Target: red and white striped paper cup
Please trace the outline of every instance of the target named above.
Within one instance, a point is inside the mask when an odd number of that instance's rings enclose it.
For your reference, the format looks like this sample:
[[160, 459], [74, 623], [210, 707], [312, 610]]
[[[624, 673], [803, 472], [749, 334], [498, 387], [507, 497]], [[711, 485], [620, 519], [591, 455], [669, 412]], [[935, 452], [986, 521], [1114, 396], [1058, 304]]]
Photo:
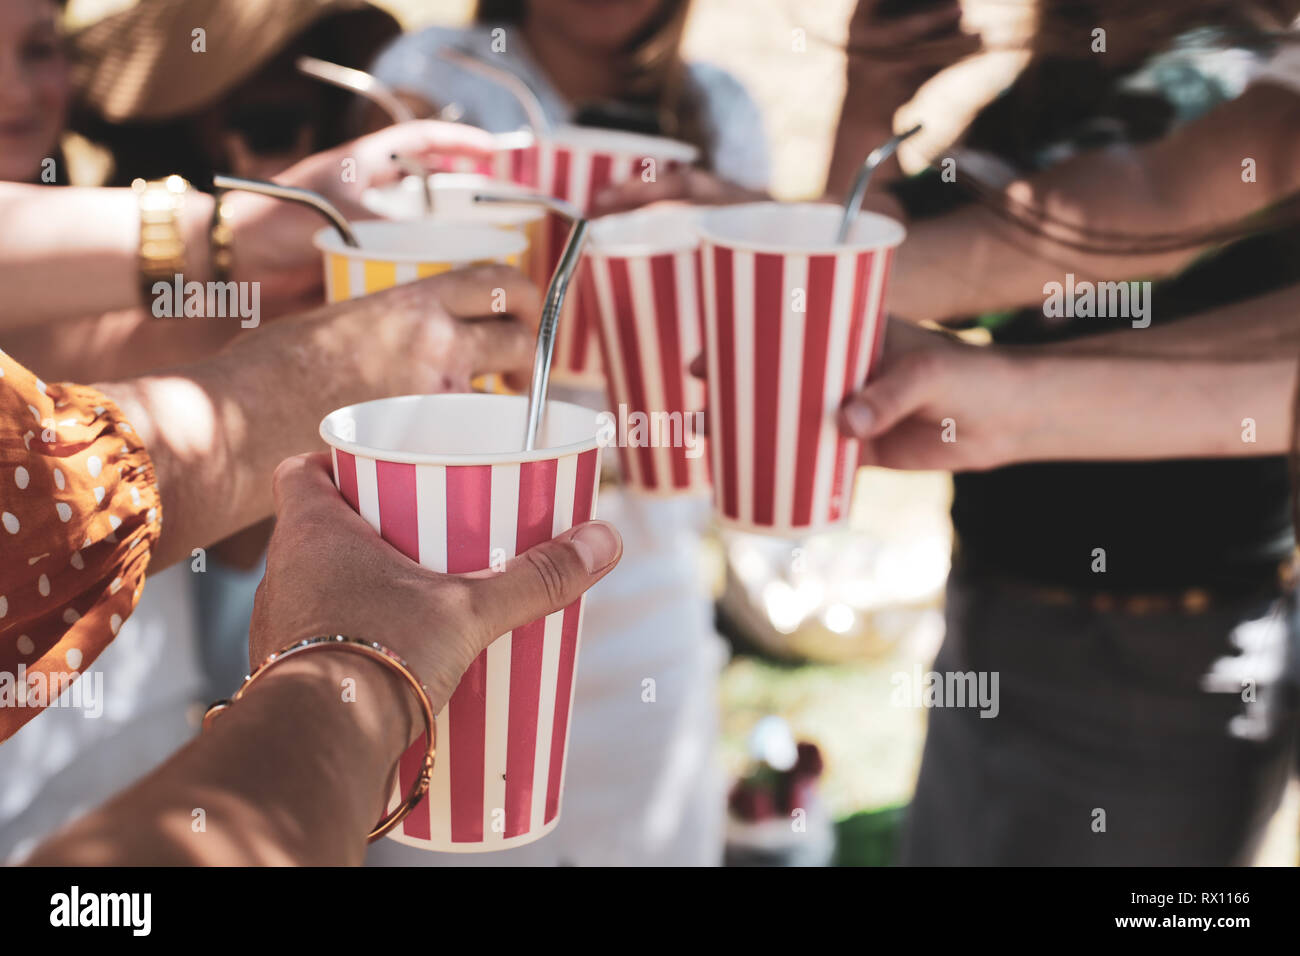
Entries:
[[681, 206], [608, 216], [594, 222], [589, 232], [580, 288], [587, 302], [593, 304], [608, 389], [610, 419], [626, 485], [636, 490], [659, 495], [703, 493], [709, 489], [708, 461], [703, 434], [704, 383], [687, 372], [688, 363], [702, 351], [703, 324], [697, 264], [699, 242], [694, 212]]
[[834, 243], [842, 210], [826, 204], [753, 203], [711, 210], [701, 215], [701, 255], [708, 364], [708, 408], [716, 519], [724, 526], [756, 532], [796, 536], [831, 528], [846, 521], [860, 444], [840, 434], [835, 418], [845, 399], [865, 382], [881, 346], [886, 286], [893, 253], [906, 233], [893, 219], [870, 213], [860, 214], [845, 244]]
[[[589, 211], [597, 194], [608, 187], [636, 177], [660, 175], [697, 161], [698, 151], [694, 146], [670, 139], [607, 129], [566, 126], [532, 142], [521, 139], [505, 145], [497, 156], [493, 171], [519, 184], [529, 186], [550, 197], [565, 200], [585, 214]], [[593, 306], [579, 290], [567, 303], [558, 328], [552, 376], [555, 381], [573, 385], [602, 385], [603, 381], [595, 338], [596, 317]], [[544, 288], [559, 261], [571, 225], [562, 217], [552, 213], [543, 229], [538, 251], [533, 258], [535, 280]]]
[[[508, 559], [593, 517], [600, 470], [596, 412], [555, 400], [549, 403], [538, 450], [522, 452], [527, 399], [516, 396], [458, 394], [384, 399], [338, 409], [323, 420], [319, 433], [333, 449], [335, 481], [343, 497], [383, 538], [412, 560], [438, 572], [465, 573], [503, 566]], [[554, 829], [559, 819], [583, 607], [581, 601], [501, 637], [473, 662], [437, 719], [437, 752], [429, 794], [388, 836], [402, 843], [436, 851], [481, 853], [530, 843]], [[422, 736], [402, 757], [389, 809], [395, 808], [410, 790], [427, 745]]]

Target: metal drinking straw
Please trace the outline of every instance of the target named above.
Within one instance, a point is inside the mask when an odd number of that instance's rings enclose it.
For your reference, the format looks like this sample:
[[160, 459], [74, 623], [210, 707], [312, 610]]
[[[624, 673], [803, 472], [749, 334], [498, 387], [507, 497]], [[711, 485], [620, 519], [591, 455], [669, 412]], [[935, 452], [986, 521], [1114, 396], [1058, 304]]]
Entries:
[[473, 198], [476, 203], [503, 203], [541, 206], [571, 221], [572, 227], [547, 290], [539, 325], [533, 372], [528, 401], [524, 449], [529, 452], [535, 448], [542, 422], [559, 320], [567, 290], [580, 258], [589, 222], [576, 207], [567, 202], [540, 194], [522, 196], [512, 195], [476, 194]]
[[322, 196], [309, 190], [258, 180], [252, 180], [218, 174], [213, 177], [214, 187], [219, 190], [235, 190], [255, 193], [308, 206], [321, 214], [333, 225], [346, 245], [358, 249], [360, 244], [349, 222], [335, 206]]
[[407, 174], [418, 178], [422, 187], [422, 191], [426, 212], [432, 214], [434, 210], [434, 199], [433, 190], [430, 184], [428, 172], [420, 162], [413, 157], [393, 152], [389, 158]]
[[537, 95], [527, 84], [512, 72], [489, 63], [465, 51], [452, 47], [447, 47], [437, 52], [439, 57], [475, 72], [503, 87], [515, 97], [526, 113], [529, 125], [537, 136], [548, 136], [551, 132], [551, 124]]
[[860, 211], [869, 182], [877, 167], [895, 153], [901, 143], [921, 130], [923, 125], [918, 124], [908, 130], [894, 136], [884, 144], [872, 150], [866, 159], [855, 178], [851, 191], [845, 201], [843, 214], [836, 237], [836, 243], [844, 243], [847, 239], [852, 224]]
[[395, 123], [403, 123], [416, 118], [410, 108], [398, 98], [394, 91], [372, 74], [309, 56], [301, 56], [294, 63], [300, 72], [336, 86], [356, 93], [370, 100], [386, 112]]
[[580, 217], [574, 220], [565, 246], [548, 287], [539, 325], [532, 380], [528, 398], [524, 451], [535, 449], [544, 417], [546, 399], [559, 319], [571, 278], [580, 259], [582, 247], [586, 237], [588, 221]]
[[540, 206], [571, 221], [575, 221], [583, 218], [582, 213], [574, 205], [569, 202], [540, 194], [531, 195], [521, 194], [494, 194], [478, 193], [473, 196], [474, 203], [521, 205], [533, 205]]

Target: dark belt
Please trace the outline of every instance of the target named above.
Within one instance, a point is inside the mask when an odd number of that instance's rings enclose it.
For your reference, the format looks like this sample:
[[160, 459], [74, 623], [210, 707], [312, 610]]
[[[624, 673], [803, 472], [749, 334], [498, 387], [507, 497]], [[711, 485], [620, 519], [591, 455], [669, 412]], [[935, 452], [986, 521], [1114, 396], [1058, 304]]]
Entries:
[[1279, 597], [1293, 592], [1299, 579], [1300, 551], [1294, 557], [1276, 564], [1274, 580], [1271, 567], [1257, 581], [1230, 586], [1201, 586], [1148, 591], [1090, 589], [1039, 585], [1008, 573], [979, 570], [969, 561], [954, 554], [954, 569], [958, 568], [974, 585], [987, 584], [1045, 606], [1082, 607], [1101, 613], [1113, 613], [1132, 616], [1179, 613], [1187, 615], [1196, 615], [1229, 602], [1252, 598]]

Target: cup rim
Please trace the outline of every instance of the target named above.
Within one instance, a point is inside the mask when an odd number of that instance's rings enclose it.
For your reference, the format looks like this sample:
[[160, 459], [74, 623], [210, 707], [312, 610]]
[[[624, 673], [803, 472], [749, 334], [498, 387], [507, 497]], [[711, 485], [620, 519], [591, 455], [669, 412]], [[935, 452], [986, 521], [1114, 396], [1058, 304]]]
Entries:
[[498, 151], [509, 151], [529, 148], [537, 144], [537, 137], [531, 129], [524, 128], [493, 134], [494, 148]]
[[[553, 128], [549, 135], [543, 134], [536, 137], [538, 145], [555, 145], [571, 148], [579, 148], [608, 153], [691, 163], [699, 160], [700, 150], [692, 144], [671, 138], [621, 130], [563, 124]], [[603, 139], [609, 141], [610, 145], [603, 146], [598, 142]]]
[[[435, 208], [432, 214], [423, 208], [422, 196], [417, 188], [405, 185], [411, 178], [379, 187], [369, 187], [363, 191], [361, 205], [378, 219], [360, 221], [405, 222], [418, 221], [443, 225], [468, 225], [483, 224], [500, 227], [525, 226], [543, 220], [547, 213], [543, 207], [529, 202], [528, 197], [536, 191], [522, 189], [518, 191], [519, 200], [487, 204], [471, 203], [450, 212], [437, 208], [437, 186], [432, 183], [438, 176], [464, 176], [468, 178], [484, 178], [479, 191], [486, 193], [500, 190], [501, 185], [512, 186], [471, 174], [436, 173], [429, 177], [435, 196]], [[384, 207], [390, 196], [400, 197], [400, 201], [411, 200], [420, 205], [398, 215], [392, 215]], [[469, 189], [469, 183], [449, 187]], [[514, 196], [513, 191], [498, 194]]]
[[530, 451], [467, 453], [460, 454], [408, 452], [380, 449], [342, 438], [329, 427], [335, 417], [362, 407], [384, 403], [408, 403], [433, 400], [445, 404], [458, 404], [468, 401], [481, 403], [485, 401], [519, 403], [526, 403], [527, 396], [462, 393], [412, 394], [370, 400], [341, 407], [332, 411], [323, 418], [318, 429], [321, 438], [330, 448], [368, 459], [404, 464], [447, 466], [503, 465], [557, 459], [579, 454], [600, 447], [600, 434], [596, 420], [598, 412], [577, 404], [547, 399], [548, 411], [558, 406], [579, 413], [592, 415], [593, 433], [589, 440]]
[[[635, 258], [694, 251], [700, 247], [700, 210], [688, 207], [671, 206], [660, 208], [644, 208], [600, 217], [591, 223], [586, 250], [588, 255], [598, 258]], [[641, 239], [630, 239], [621, 241], [601, 242], [601, 234], [638, 221], [675, 218], [684, 219], [687, 226], [686, 234], [680, 241], [656, 243]]]
[[[697, 227], [702, 242], [734, 250], [777, 255], [837, 255], [843, 253], [855, 254], [897, 247], [906, 237], [906, 228], [894, 218], [868, 211], [859, 212], [854, 224], [876, 221], [886, 226], [883, 234], [871, 240], [840, 243], [829, 240], [823, 245], [819, 244], [797, 246], [738, 238], [722, 234], [717, 227], [723, 218], [751, 210], [770, 209], [791, 210], [833, 210], [837, 218], [841, 208], [836, 204], [816, 202], [786, 202], [765, 201], [713, 207], [700, 213]], [[833, 217], [826, 213], [826, 218], [833, 221]]]
[[380, 190], [368, 189], [363, 193], [362, 204], [370, 212], [386, 222], [421, 222], [444, 226], [485, 225], [497, 228], [526, 227], [545, 218], [546, 210], [539, 206], [529, 205], [523, 202], [513, 203], [475, 204], [469, 207], [448, 212], [435, 209], [433, 215], [422, 209], [410, 215], [388, 215], [383, 208], [384, 198], [378, 194]]
[[[353, 230], [363, 245], [357, 249], [346, 245], [334, 227], [327, 225], [313, 234], [312, 243], [322, 253], [340, 255], [353, 260], [387, 262], [401, 264], [470, 264], [488, 259], [503, 260], [507, 257], [522, 254], [527, 248], [528, 240], [522, 233], [483, 223], [420, 218], [416, 219], [370, 219], [352, 223]], [[451, 258], [412, 252], [388, 251], [366, 248], [362, 233], [376, 229], [449, 231], [453, 229], [461, 235], [467, 230], [486, 240], [490, 239], [501, 244], [499, 249], [483, 255], [458, 254]]]

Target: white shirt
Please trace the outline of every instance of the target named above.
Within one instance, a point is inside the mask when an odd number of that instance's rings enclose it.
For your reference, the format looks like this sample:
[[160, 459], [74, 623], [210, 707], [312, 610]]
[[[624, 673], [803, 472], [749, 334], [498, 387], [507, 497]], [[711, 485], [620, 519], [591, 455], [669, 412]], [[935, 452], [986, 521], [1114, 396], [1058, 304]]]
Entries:
[[[505, 27], [505, 53], [493, 50], [492, 27], [475, 26], [466, 28], [432, 27], [397, 38], [376, 60], [371, 71], [391, 87], [411, 92], [443, 107], [453, 103], [461, 108], [463, 121], [492, 132], [508, 132], [526, 125], [527, 115], [513, 95], [499, 85], [437, 56], [438, 50], [452, 46], [514, 73], [536, 94], [549, 120], [557, 124], [570, 122], [573, 111], [528, 52], [522, 36], [514, 29]], [[766, 189], [770, 176], [768, 152], [760, 110], [740, 82], [727, 71], [707, 63], [687, 64], [687, 86], [698, 103], [714, 171], [723, 178], [752, 189]]]

